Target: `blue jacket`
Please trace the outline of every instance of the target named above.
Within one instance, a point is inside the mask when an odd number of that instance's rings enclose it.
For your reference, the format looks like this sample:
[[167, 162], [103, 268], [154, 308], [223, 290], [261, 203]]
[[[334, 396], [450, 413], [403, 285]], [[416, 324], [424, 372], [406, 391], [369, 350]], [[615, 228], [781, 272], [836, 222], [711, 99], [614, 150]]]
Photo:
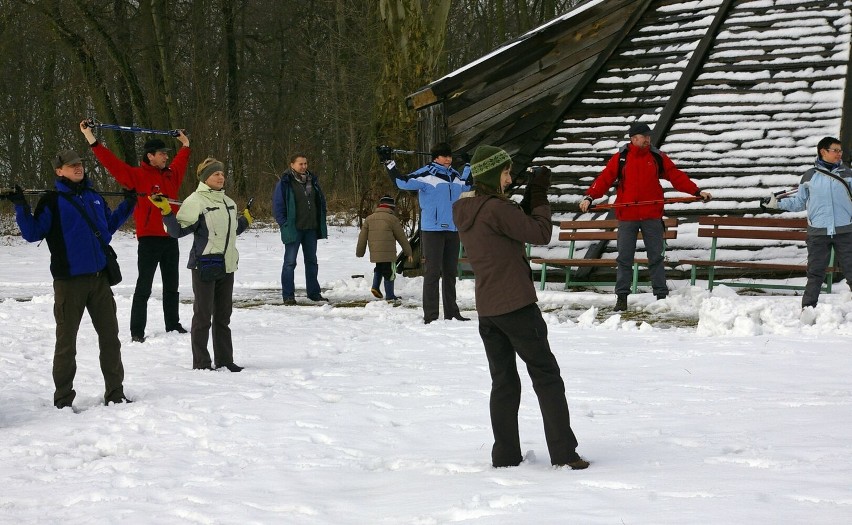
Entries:
[[433, 162], [405, 176], [399, 174], [395, 167], [395, 163], [390, 163], [386, 166], [397, 187], [404, 190], [417, 191], [421, 210], [420, 226], [422, 231], [458, 231], [453, 221], [452, 210], [453, 205], [464, 191], [468, 191], [473, 181], [470, 175], [470, 166], [466, 164], [461, 175], [454, 169]]
[[816, 168], [811, 168], [803, 175], [797, 192], [794, 196], [777, 201], [779, 208], [788, 211], [801, 211], [807, 209], [808, 223], [808, 233], [812, 235], [827, 235], [832, 236], [838, 233], [845, 233], [852, 232], [852, 200], [847, 189], [852, 186], [852, 170], [843, 164], [830, 171], [846, 181], [846, 189], [838, 180], [819, 172]]
[[[297, 241], [295, 197], [292, 193], [292, 188], [290, 178], [293, 174], [292, 170], [288, 168], [281, 177], [275, 188], [272, 201], [273, 215], [280, 228], [281, 240], [285, 244]], [[317, 222], [318, 226], [317, 235], [318, 240], [327, 238], [327, 209], [326, 200], [318, 182], [318, 177], [308, 170], [313, 188], [316, 193], [318, 203], [317, 212]]]
[[56, 191], [50, 191], [41, 197], [33, 215], [28, 205], [15, 204], [17, 222], [25, 241], [36, 242], [46, 238], [51, 255], [50, 271], [54, 279], [66, 279], [71, 277], [96, 273], [104, 269], [107, 261], [101, 244], [79, 210], [65, 198], [59, 196], [59, 192], [69, 195], [79, 202], [96, 227], [105, 243], [109, 244], [113, 233], [131, 216], [136, 200], [125, 200], [112, 212], [101, 195], [92, 189], [90, 181], [86, 178], [77, 185], [63, 178], [57, 178], [55, 182]]

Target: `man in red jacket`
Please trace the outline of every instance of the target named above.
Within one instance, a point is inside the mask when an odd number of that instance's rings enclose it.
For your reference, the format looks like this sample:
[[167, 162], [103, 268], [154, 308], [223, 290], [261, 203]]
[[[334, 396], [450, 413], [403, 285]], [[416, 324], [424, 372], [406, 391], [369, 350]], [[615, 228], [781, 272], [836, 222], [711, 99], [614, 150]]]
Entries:
[[[178, 283], [179, 249], [178, 240], [168, 235], [163, 226], [161, 211], [145, 196], [139, 196], [133, 213], [138, 241], [137, 259], [138, 275], [132, 303], [130, 326], [131, 337], [134, 342], [144, 342], [147, 319], [147, 302], [151, 294], [154, 275], [159, 265], [163, 286], [163, 311], [166, 331], [188, 332], [180, 323]], [[80, 124], [80, 129], [98, 160], [120, 185], [146, 195], [160, 193], [171, 199], [177, 199], [179, 190], [185, 175], [190, 153], [188, 138], [181, 130], [177, 138], [183, 146], [175, 156], [172, 163], [168, 165], [170, 150], [161, 139], [148, 140], [143, 146], [143, 160], [138, 167], [129, 166], [99, 142], [84, 119]]]
[[580, 210], [586, 213], [592, 201], [605, 195], [613, 184], [617, 185], [615, 203], [629, 203], [647, 201], [661, 201], [655, 204], [627, 206], [615, 209], [615, 215], [619, 221], [617, 244], [616, 292], [617, 296], [615, 311], [627, 310], [627, 297], [631, 290], [633, 266], [638, 235], [641, 230], [648, 259], [653, 292], [657, 299], [664, 299], [668, 294], [663, 261], [664, 246], [663, 203], [664, 193], [659, 179], [667, 179], [676, 190], [700, 197], [705, 201], [710, 200], [711, 194], [701, 190], [684, 172], [678, 169], [667, 155], [651, 145], [651, 130], [646, 123], [634, 123], [629, 130], [630, 143], [625, 145], [611, 157], [606, 166], [589, 188], [580, 204]]

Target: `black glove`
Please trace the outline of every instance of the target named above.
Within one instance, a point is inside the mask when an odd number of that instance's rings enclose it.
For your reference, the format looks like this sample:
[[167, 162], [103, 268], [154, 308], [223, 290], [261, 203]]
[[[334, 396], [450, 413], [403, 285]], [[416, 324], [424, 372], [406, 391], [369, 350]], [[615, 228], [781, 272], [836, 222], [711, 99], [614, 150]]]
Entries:
[[393, 151], [391, 147], [384, 145], [376, 147], [376, 151], [382, 163], [386, 163], [391, 160], [393, 155]]
[[14, 192], [7, 195], [8, 200], [9, 200], [15, 205], [20, 205], [27, 206], [27, 201], [22, 188], [16, 184], [14, 188]]
[[122, 192], [123, 198], [124, 200], [136, 202], [137, 197], [137, 193], [135, 189], [132, 188], [128, 189], [122, 188]]
[[532, 173], [529, 177], [521, 204], [522, 209], [529, 215], [534, 208], [548, 204], [547, 196], [547, 192], [550, 186], [550, 180], [551, 172], [549, 168], [545, 166], [540, 166], [532, 169]]

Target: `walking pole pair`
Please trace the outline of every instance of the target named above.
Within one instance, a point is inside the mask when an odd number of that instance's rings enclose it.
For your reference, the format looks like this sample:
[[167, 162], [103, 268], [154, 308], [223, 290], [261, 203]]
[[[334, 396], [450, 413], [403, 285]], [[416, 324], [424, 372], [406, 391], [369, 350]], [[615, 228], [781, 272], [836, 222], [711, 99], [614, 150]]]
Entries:
[[93, 128], [99, 128], [138, 133], [142, 133], [168, 135], [174, 137], [178, 137], [182, 130], [161, 130], [132, 126], [128, 126], [113, 124], [108, 124], [102, 123], [91, 117], [85, 120], [86, 127]]
[[636, 206], [660, 204], [681, 203], [694, 202], [704, 200], [702, 197], [692, 196], [688, 197], [682, 197], [668, 198], [653, 200], [615, 203], [591, 204], [589, 207], [589, 211], [596, 210], [604, 210]]

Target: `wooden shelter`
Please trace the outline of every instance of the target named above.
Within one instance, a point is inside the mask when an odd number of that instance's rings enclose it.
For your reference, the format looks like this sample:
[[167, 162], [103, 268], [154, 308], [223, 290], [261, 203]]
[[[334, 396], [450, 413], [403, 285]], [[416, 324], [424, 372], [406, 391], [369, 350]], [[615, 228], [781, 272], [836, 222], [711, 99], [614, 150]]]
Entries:
[[418, 112], [420, 151], [445, 138], [458, 150], [472, 152], [480, 143], [500, 146], [513, 155], [516, 172], [534, 163], [546, 163], [555, 170], [551, 199], [557, 214], [575, 210], [581, 195], [619, 145], [625, 143], [627, 127], [636, 120], [646, 122], [654, 129], [654, 142], [701, 186], [715, 194], [712, 202], [672, 207], [673, 214], [754, 213], [757, 200], [772, 190], [793, 185], [815, 159], [817, 141], [824, 136], [838, 136], [846, 146], [852, 146], [852, 91], [845, 88], [849, 84], [850, 36], [852, 29], [852, 0], [588, 0], [565, 15], [522, 36], [478, 60], [422, 88], [407, 99], [411, 108]]

